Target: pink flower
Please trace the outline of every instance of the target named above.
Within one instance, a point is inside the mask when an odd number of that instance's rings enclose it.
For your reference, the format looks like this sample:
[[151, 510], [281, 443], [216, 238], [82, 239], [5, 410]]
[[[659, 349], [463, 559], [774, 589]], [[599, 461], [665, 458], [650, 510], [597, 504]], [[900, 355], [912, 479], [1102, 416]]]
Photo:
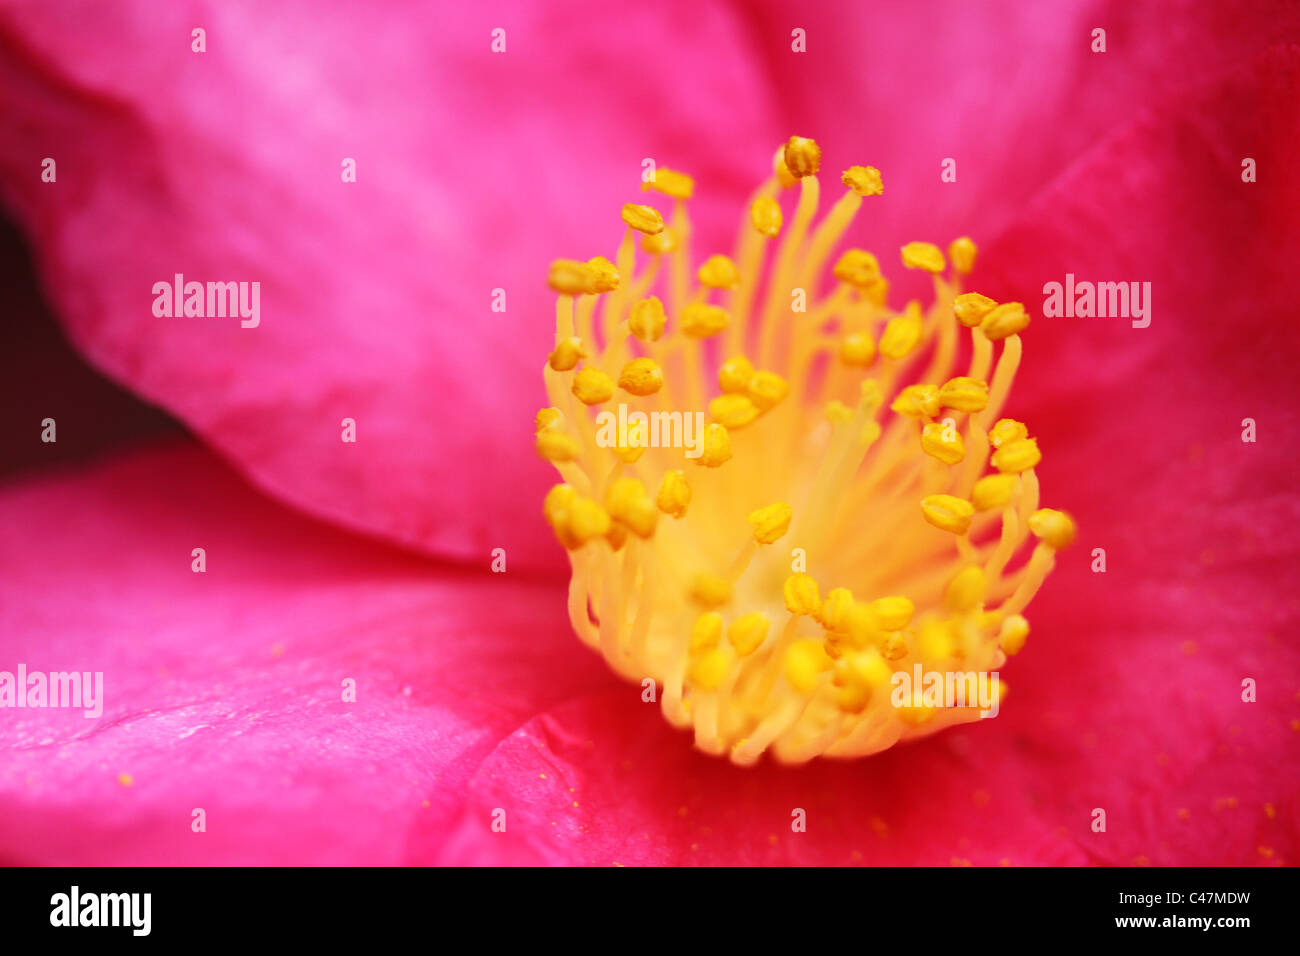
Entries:
[[[1300, 614], [1280, 585], [1297, 574], [1290, 388], [1300, 341], [1294, 322], [1295, 115], [1300, 15], [1291, 7], [1182, 12], [1173, 22], [1121, 5], [884, 13], [680, 4], [627, 15], [608, 6], [411, 9], [377, 22], [347, 9], [126, 5], [88, 12], [50, 3], [0, 11], [0, 191], [29, 236], [48, 292], [73, 342], [100, 370], [184, 421], [197, 438], [11, 483], [0, 494], [0, 669], [104, 672], [103, 716], [53, 708], [0, 710], [0, 859], [40, 863], [1075, 863], [1236, 864], [1296, 860], [1300, 661], [1287, 640]], [[834, 169], [862, 161], [883, 169], [888, 187], [852, 235], [883, 258], [907, 240], [972, 234], [982, 244], [977, 289], [1030, 303], [1063, 276], [1152, 282], [1153, 322], [1035, 317], [1011, 407], [1040, 436], [1043, 485], [1077, 517], [1081, 534], [1033, 605], [1034, 636], [1006, 671], [1014, 692], [999, 716], [860, 761], [741, 769], [699, 753], [573, 637], [566, 619], [562, 556], [538, 512], [549, 474], [531, 450], [540, 358], [551, 346], [553, 305], [542, 281], [550, 258], [611, 255], [645, 156], [696, 176], [697, 250], [729, 250], [735, 218], [778, 144], [793, 132], [819, 138]], [[261, 282], [261, 320], [155, 317], [149, 289], [179, 273], [200, 280]], [[507, 574], [488, 571], [492, 548], [506, 549]], [[9, 441], [35, 441], [36, 424], [20, 421]], [[342, 419], [356, 420], [357, 443], [339, 442]], [[790, 832], [793, 809], [807, 810], [807, 833]], [[793, 28], [806, 30], [808, 53], [791, 51]], [[957, 183], [938, 178], [947, 157], [957, 159]], [[507, 53], [489, 49], [495, 27], [506, 29]], [[1090, 50], [1094, 28], [1107, 30], [1106, 53]], [[56, 182], [39, 179], [45, 157], [57, 161]], [[344, 158], [356, 159], [357, 182], [339, 177]]]

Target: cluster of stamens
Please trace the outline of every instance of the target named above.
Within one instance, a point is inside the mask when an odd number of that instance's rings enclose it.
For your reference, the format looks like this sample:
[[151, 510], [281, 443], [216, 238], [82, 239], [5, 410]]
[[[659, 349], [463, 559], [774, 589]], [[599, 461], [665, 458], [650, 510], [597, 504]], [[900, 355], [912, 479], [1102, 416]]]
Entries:
[[[871, 252], [849, 248], [830, 269], [835, 283], [823, 290], [830, 255], [866, 198], [884, 192], [879, 171], [856, 165], [841, 175], [846, 190], [818, 225], [820, 147], [795, 136], [776, 152], [773, 175], [754, 193], [733, 256], [710, 255], [692, 273], [687, 205], [695, 185], [684, 173], [661, 168], [646, 185], [674, 201], [669, 222], [648, 205], [624, 205], [625, 234], [614, 258], [552, 263], [549, 284], [558, 294], [555, 347], [543, 372], [551, 406], [537, 413], [537, 450], [564, 479], [547, 494], [543, 510], [573, 564], [568, 606], [573, 627], [617, 672], [637, 681], [654, 680], [665, 716], [676, 726], [693, 726], [697, 747], [748, 765], [769, 749], [783, 762], [868, 754], [980, 715], [975, 707], [942, 707], [890, 694], [894, 672], [993, 672], [1024, 646], [1029, 627], [1022, 613], [1076, 532], [1068, 514], [1039, 507], [1038, 445], [1021, 422], [999, 417], [1021, 359], [1024, 306], [961, 290], [977, 256], [974, 242], [960, 237], [946, 250], [918, 241], [901, 248], [902, 265], [933, 276], [934, 302], [889, 309], [888, 282]], [[619, 403], [636, 412], [616, 435], [596, 415]], [[966, 374], [952, 375], [963, 328], [970, 330], [971, 354]], [[778, 197], [798, 185], [798, 197], [788, 224]], [[689, 420], [698, 410], [708, 422], [690, 448]]]

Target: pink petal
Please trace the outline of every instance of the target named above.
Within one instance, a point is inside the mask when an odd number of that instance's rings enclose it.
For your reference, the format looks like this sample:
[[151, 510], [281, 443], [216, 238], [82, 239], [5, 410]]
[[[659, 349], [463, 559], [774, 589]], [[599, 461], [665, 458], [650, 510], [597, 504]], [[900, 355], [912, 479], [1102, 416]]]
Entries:
[[[296, 517], [250, 492], [207, 452], [183, 446], [140, 454], [87, 472], [13, 487], [0, 495], [0, 524], [11, 532], [0, 540], [0, 671], [103, 671], [106, 704], [98, 720], [71, 709], [3, 709], [0, 729], [0, 860], [45, 864], [419, 863], [412, 837], [461, 816], [464, 787], [503, 738], [539, 713], [615, 680], [576, 643], [563, 622], [562, 592], [523, 579], [518, 573], [454, 572]], [[191, 572], [191, 549], [206, 548], [207, 573]], [[206, 833], [191, 832], [193, 809], [206, 810]], [[342, 702], [342, 681], [356, 681], [356, 703]]]

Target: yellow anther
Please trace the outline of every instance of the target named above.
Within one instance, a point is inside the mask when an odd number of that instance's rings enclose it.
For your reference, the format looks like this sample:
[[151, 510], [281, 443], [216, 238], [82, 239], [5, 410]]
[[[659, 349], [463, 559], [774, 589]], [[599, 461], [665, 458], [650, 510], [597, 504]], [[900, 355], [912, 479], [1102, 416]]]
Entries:
[[539, 433], [563, 422], [563, 417], [561, 412], [557, 409], [553, 407], [541, 408], [536, 414], [535, 419], [535, 431]]
[[999, 645], [1008, 656], [1013, 656], [1019, 653], [1025, 645], [1030, 629], [1028, 621], [1022, 616], [1017, 613], [1006, 618], [1001, 627], [998, 639]]
[[706, 612], [699, 615], [692, 626], [689, 647], [689, 651], [693, 655], [718, 647], [721, 643], [723, 633], [724, 623], [722, 615], [716, 612]]
[[744, 657], [754, 653], [766, 640], [770, 627], [770, 622], [767, 616], [760, 612], [750, 612], [739, 617], [734, 621], [728, 631], [728, 640], [739, 656]]
[[704, 467], [717, 468], [732, 457], [729, 434], [726, 428], [720, 424], [714, 423], [706, 426], [704, 430], [701, 455], [695, 460]]
[[946, 265], [942, 251], [934, 244], [926, 242], [910, 242], [901, 248], [901, 260], [904, 267], [922, 269], [933, 274], [940, 274], [945, 270]]
[[937, 713], [937, 707], [923, 703], [919, 704], [909, 703], [897, 708], [896, 712], [900, 720], [911, 726], [921, 726], [933, 720]]
[[691, 491], [684, 472], [680, 470], [670, 470], [664, 474], [656, 500], [656, 504], [660, 510], [676, 519], [684, 518], [691, 500]]
[[961, 376], [949, 380], [939, 388], [938, 399], [941, 405], [961, 412], [972, 413], [981, 411], [987, 406], [989, 395], [988, 383], [969, 377]]
[[589, 366], [585, 366], [575, 375], [572, 387], [572, 392], [580, 401], [589, 406], [599, 404], [608, 400], [612, 397], [614, 389], [614, 382], [610, 376], [596, 368]]
[[978, 249], [973, 240], [968, 237], [960, 237], [951, 243], [948, 250], [948, 257], [958, 274], [967, 275], [972, 272], [976, 260]]
[[880, 437], [882, 430], [880, 423], [874, 420], [869, 422], [864, 426], [860, 435], [860, 440], [863, 444], [868, 446], [874, 443]]
[[896, 661], [906, 656], [909, 652], [905, 634], [901, 632], [893, 632], [885, 635], [882, 645], [882, 652], [887, 660]]
[[633, 464], [643, 456], [649, 443], [646, 423], [641, 421], [629, 422], [627, 429], [626, 444], [615, 444], [611, 449], [617, 458], [628, 464]]
[[754, 539], [761, 544], [772, 544], [787, 533], [792, 517], [792, 508], [785, 502], [778, 502], [759, 508], [751, 512], [747, 519], [753, 528]]
[[762, 371], [754, 374], [749, 380], [745, 389], [746, 393], [754, 404], [762, 411], [767, 411], [779, 404], [789, 393], [790, 387], [784, 378], [770, 371]]
[[953, 465], [963, 460], [965, 455], [964, 442], [956, 428], [944, 422], [932, 422], [925, 425], [922, 432], [921, 445], [923, 451], [947, 465]]
[[1028, 437], [1028, 429], [1024, 424], [1016, 420], [1003, 418], [997, 421], [989, 433], [990, 443], [996, 448]]
[[998, 306], [985, 315], [981, 323], [980, 327], [988, 339], [995, 341], [1004, 339], [1023, 330], [1031, 321], [1021, 302], [1009, 302]]
[[965, 534], [969, 528], [974, 509], [970, 502], [957, 497], [945, 494], [936, 494], [925, 497], [921, 503], [924, 518], [932, 526], [958, 535]]
[[874, 412], [883, 404], [884, 392], [878, 380], [869, 378], [862, 381], [859, 390], [859, 403], [869, 410]]
[[643, 538], [649, 538], [654, 532], [658, 518], [658, 512], [641, 482], [635, 478], [623, 477], [615, 480], [610, 486], [606, 496], [606, 509], [612, 518], [627, 526], [633, 533]]
[[575, 336], [566, 338], [557, 343], [548, 360], [551, 368], [557, 371], [570, 371], [581, 361], [587, 358], [589, 354], [580, 338]]
[[658, 167], [650, 181], [641, 183], [643, 192], [652, 189], [674, 198], [686, 200], [692, 198], [694, 187], [694, 181], [692, 177], [684, 173], [663, 167]]
[[541, 457], [552, 462], [566, 462], [575, 460], [579, 455], [581, 446], [575, 437], [563, 432], [551, 430], [544, 430], [537, 435], [536, 450]]
[[641, 240], [642, 249], [648, 254], [654, 256], [662, 255], [673, 252], [677, 247], [677, 235], [671, 227], [667, 227], [661, 232], [654, 235], [642, 235]]
[[945, 594], [945, 603], [950, 610], [957, 613], [967, 612], [979, 606], [984, 600], [986, 588], [986, 578], [983, 569], [978, 565], [970, 565], [958, 572], [948, 584]]
[[690, 589], [690, 597], [697, 603], [707, 608], [714, 608], [724, 605], [731, 599], [732, 587], [728, 579], [719, 575], [705, 572], [696, 575], [692, 581]]
[[728, 256], [718, 254], [709, 257], [700, 267], [697, 274], [700, 283], [706, 287], [718, 289], [734, 289], [740, 285], [740, 274], [734, 262]]
[[994, 452], [990, 461], [999, 472], [1010, 474], [1018, 474], [1036, 466], [1041, 460], [1041, 453], [1034, 438], [1024, 438], [1005, 443]]
[[1010, 501], [1017, 487], [1018, 479], [1015, 474], [999, 474], [987, 475], [976, 482], [972, 491], [972, 503], [977, 511], [985, 511], [1004, 508]]
[[662, 302], [657, 296], [651, 296], [633, 304], [629, 317], [629, 331], [639, 340], [645, 342], [657, 341], [663, 335], [666, 317]]
[[798, 178], [793, 175], [785, 163], [784, 154], [785, 146], [783, 144], [777, 148], [773, 161], [773, 171], [782, 189], [789, 189], [798, 182]]
[[911, 353], [920, 342], [923, 331], [922, 315], [919, 303], [914, 301], [909, 303], [903, 314], [896, 316], [888, 322], [879, 342], [879, 352], [890, 359], [900, 359]]
[[550, 490], [544, 503], [544, 512], [561, 544], [569, 550], [575, 550], [595, 538], [603, 536], [610, 530], [610, 516], [593, 500], [578, 495], [572, 487], [567, 485], [557, 485]]
[[751, 222], [754, 228], [762, 235], [769, 238], [774, 238], [779, 234], [783, 224], [783, 217], [781, 207], [773, 197], [763, 196], [755, 200], [751, 207]]
[[719, 369], [718, 378], [719, 385], [725, 393], [741, 393], [746, 392], [749, 382], [754, 375], [754, 368], [747, 358], [743, 356], [736, 356], [724, 362]]
[[817, 619], [828, 631], [847, 631], [849, 615], [855, 603], [852, 592], [847, 588], [833, 588], [822, 603]]
[[571, 260], [559, 259], [550, 264], [548, 276], [548, 285], [555, 292], [568, 295], [591, 294], [596, 291], [596, 278], [593, 269], [586, 263]]
[[852, 190], [861, 196], [873, 196], [883, 194], [883, 183], [881, 173], [877, 168], [870, 166], [853, 166], [843, 172], [841, 179], [843, 185]]
[[933, 385], [922, 384], [905, 387], [891, 405], [891, 409], [902, 416], [916, 418], [937, 416], [941, 408], [938, 396], [939, 388]]
[[798, 639], [791, 644], [785, 655], [784, 668], [785, 677], [792, 687], [801, 693], [808, 694], [816, 687], [820, 675], [831, 668], [833, 662], [824, 651], [822, 642], [810, 639]]
[[820, 168], [821, 148], [813, 139], [793, 135], [785, 144], [783, 155], [784, 162], [791, 175], [798, 179], [817, 174]]
[[625, 546], [628, 534], [626, 526], [615, 521], [611, 521], [610, 527], [605, 537], [614, 551], [618, 551]]
[[890, 596], [873, 600], [868, 606], [880, 629], [887, 631], [896, 631], [905, 628], [911, 620], [915, 609], [912, 601], [905, 596]]
[[712, 420], [730, 429], [739, 429], [751, 423], [759, 415], [759, 409], [746, 394], [726, 393], [711, 400], [709, 404], [709, 413]]
[[957, 646], [953, 629], [941, 620], [931, 619], [922, 623], [917, 631], [916, 642], [918, 655], [926, 661], [935, 662], [946, 660], [953, 656]]
[[634, 359], [625, 364], [620, 374], [618, 383], [619, 387], [636, 396], [648, 396], [660, 390], [665, 382], [662, 370], [652, 359], [643, 357]]
[[656, 235], [664, 230], [664, 221], [660, 213], [651, 206], [628, 203], [623, 205], [621, 213], [622, 220], [632, 229], [648, 235]]
[[860, 331], [846, 335], [841, 341], [839, 351], [840, 360], [847, 366], [854, 367], [867, 367], [874, 361], [876, 353], [875, 345], [869, 331]]
[[854, 248], [843, 253], [833, 268], [834, 277], [844, 283], [862, 289], [869, 289], [881, 276], [879, 264], [875, 256], [867, 251]]
[[725, 648], [719, 647], [703, 652], [691, 660], [688, 672], [688, 679], [693, 686], [703, 692], [715, 691], [724, 683], [732, 665], [732, 654]]
[[783, 587], [784, 604], [792, 614], [817, 616], [820, 612], [821, 604], [819, 589], [816, 580], [806, 573], [795, 573], [786, 578]]
[[867, 300], [879, 307], [884, 308], [887, 301], [889, 286], [889, 281], [882, 276], [873, 281], [863, 292]]
[[687, 305], [683, 311], [680, 330], [688, 336], [695, 338], [708, 338], [726, 329], [730, 321], [730, 316], [725, 310], [718, 306], [698, 302]]
[[594, 280], [594, 292], [598, 294], [612, 291], [618, 288], [620, 283], [620, 276], [615, 265], [605, 257], [598, 256], [588, 260], [587, 265], [592, 269]]
[[544, 498], [543, 507], [543, 512], [548, 522], [554, 523], [560, 513], [568, 508], [579, 496], [575, 488], [566, 483], [560, 483], [552, 487]]
[[893, 672], [884, 658], [874, 648], [849, 652], [834, 664], [832, 682], [837, 687], [836, 701], [838, 706], [845, 711], [856, 713], [864, 709], [869, 702], [873, 693], [884, 688], [890, 683]]
[[827, 420], [833, 424], [846, 424], [854, 419], [854, 411], [839, 400], [831, 400], [826, 405], [824, 409], [824, 415]]
[[978, 327], [988, 313], [997, 307], [997, 302], [990, 297], [974, 292], [967, 292], [956, 296], [953, 304], [955, 316], [960, 323], [967, 327]]
[[1066, 513], [1055, 509], [1043, 508], [1033, 513], [1028, 520], [1029, 530], [1045, 543], [1057, 550], [1067, 547], [1075, 540], [1076, 532], [1075, 521]]

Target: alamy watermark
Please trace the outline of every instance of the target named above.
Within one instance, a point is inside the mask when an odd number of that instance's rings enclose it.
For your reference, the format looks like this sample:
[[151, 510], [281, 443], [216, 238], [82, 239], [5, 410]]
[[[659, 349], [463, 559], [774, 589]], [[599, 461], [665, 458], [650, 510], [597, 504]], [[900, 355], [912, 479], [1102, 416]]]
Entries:
[[921, 664], [916, 662], [911, 674], [904, 670], [895, 672], [890, 679], [892, 684], [891, 703], [896, 708], [908, 707], [959, 708], [973, 707], [979, 709], [981, 718], [992, 718], [997, 716], [999, 709], [999, 672], [970, 671], [964, 672], [924, 671]]
[[47, 672], [29, 671], [24, 663], [18, 663], [16, 672], [0, 671], [0, 708], [80, 708], [87, 719], [99, 718], [103, 712], [103, 672]]
[[619, 403], [617, 414], [609, 410], [601, 411], [596, 418], [596, 443], [601, 447], [622, 447], [626, 448], [671, 447], [686, 449], [685, 458], [697, 459], [703, 454], [705, 422], [703, 412], [661, 412], [629, 411], [627, 404]]
[[1151, 321], [1151, 282], [1106, 282], [1076, 281], [1073, 273], [1066, 273], [1064, 282], [1049, 281], [1043, 285], [1044, 302], [1042, 313], [1045, 317], [1119, 317], [1132, 319], [1131, 325], [1135, 328], [1147, 328]]
[[152, 292], [155, 297], [152, 308], [154, 317], [240, 317], [242, 328], [256, 328], [260, 323], [260, 281], [207, 282], [185, 281], [182, 273], [176, 273], [171, 283], [161, 279], [153, 284]]

